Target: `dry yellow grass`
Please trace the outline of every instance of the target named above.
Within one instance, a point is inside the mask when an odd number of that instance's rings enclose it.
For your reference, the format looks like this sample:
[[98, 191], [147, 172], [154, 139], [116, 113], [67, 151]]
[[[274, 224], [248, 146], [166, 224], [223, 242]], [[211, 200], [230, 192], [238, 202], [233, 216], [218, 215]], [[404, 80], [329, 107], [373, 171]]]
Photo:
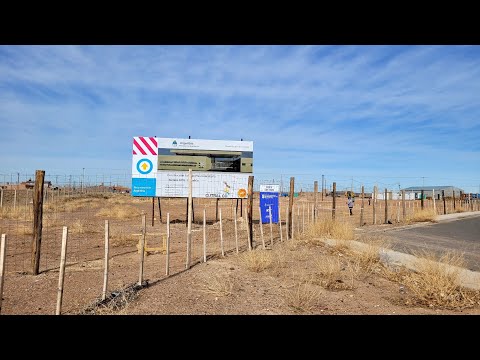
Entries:
[[110, 206], [112, 207], [102, 209], [95, 214], [95, 216], [104, 218], [109, 219], [129, 219], [137, 217], [140, 219], [141, 213], [139, 209], [134, 206], [124, 205], [123, 206], [117, 205]]
[[288, 265], [288, 261], [291, 255], [289, 250], [285, 247], [287, 246], [281, 246], [284, 244], [282, 244], [276, 248], [271, 252], [272, 254], [272, 273], [275, 275], [280, 276], [282, 273], [284, 268]]
[[83, 220], [78, 219], [76, 220], [68, 226], [69, 233], [82, 234], [84, 234], [86, 231], [86, 227]]
[[374, 271], [379, 267], [380, 261], [380, 251], [390, 247], [390, 242], [384, 235], [380, 234], [376, 235], [370, 235], [367, 237], [362, 237], [357, 239], [364, 244], [364, 245], [361, 251], [359, 250], [355, 251], [350, 248], [350, 254], [354, 260], [354, 265], [357, 265], [361, 267], [364, 275], [368, 275]]
[[407, 221], [405, 222], [425, 222], [429, 221], [431, 222], [435, 222], [436, 216], [437, 216], [435, 212], [432, 208], [428, 208], [426, 209], [420, 210], [415, 212], [414, 214], [407, 217]]
[[295, 312], [302, 313], [310, 311], [314, 308], [318, 300], [319, 296], [319, 291], [310, 279], [306, 281], [296, 281], [293, 285], [289, 286], [285, 286], [285, 289], [283, 293], [283, 300], [286, 305], [292, 308]]
[[203, 282], [199, 291], [219, 297], [228, 296], [233, 294], [234, 284], [233, 280], [229, 276], [216, 274], [216, 275], [203, 278]]
[[443, 253], [440, 257], [430, 252], [423, 252], [415, 254], [417, 257], [416, 267], [417, 271], [413, 272], [407, 272], [403, 277], [403, 282], [413, 294], [417, 303], [431, 307], [456, 309], [467, 308], [480, 305], [480, 292], [466, 289], [459, 286], [460, 267], [464, 267], [465, 263], [463, 255], [455, 252], [449, 252]]
[[338, 257], [329, 255], [317, 258], [315, 261], [316, 269], [319, 275], [314, 279], [314, 283], [318, 284], [326, 289], [333, 290], [340, 290], [353, 289], [354, 285], [353, 281], [354, 277], [354, 268], [349, 266], [345, 266]]
[[349, 223], [337, 220], [327, 219], [322, 219], [313, 224], [311, 224], [308, 228], [306, 232], [306, 241], [315, 241], [315, 238], [329, 238], [343, 240], [352, 240], [354, 236], [353, 226]]
[[105, 206], [105, 202], [110, 198], [108, 196], [104, 196], [100, 194], [91, 194], [80, 197], [68, 197], [62, 198], [57, 201], [45, 203], [43, 208], [45, 212], [72, 212], [84, 210], [89, 210], [93, 208], [97, 208]]
[[253, 251], [248, 251], [244, 253], [239, 256], [239, 262], [244, 266], [251, 271], [256, 272], [260, 272], [272, 266], [273, 260], [273, 256], [271, 252], [266, 250], [251, 250]]
[[24, 204], [23, 206], [17, 206], [15, 209], [11, 208], [4, 207], [0, 208], [0, 219], [4, 219], [15, 220], [24, 219], [26, 215], [29, 216], [30, 212], [30, 207], [25, 208]]

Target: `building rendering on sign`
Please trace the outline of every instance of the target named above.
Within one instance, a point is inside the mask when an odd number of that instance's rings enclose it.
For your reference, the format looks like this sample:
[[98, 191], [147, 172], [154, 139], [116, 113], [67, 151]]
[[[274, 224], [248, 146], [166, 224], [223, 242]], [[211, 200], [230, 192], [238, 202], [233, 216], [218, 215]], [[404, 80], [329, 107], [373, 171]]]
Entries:
[[253, 141], [237, 141], [146, 137], [134, 137], [133, 142], [132, 177], [132, 196], [183, 197], [188, 197], [188, 170], [192, 169], [192, 187], [193, 197], [236, 198], [247, 198], [248, 177], [253, 173]]
[[421, 199], [421, 193], [423, 189], [425, 199], [426, 198], [432, 198], [433, 193], [436, 199], [441, 199], [442, 195], [442, 191], [444, 191], [444, 197], [453, 197], [455, 192], [455, 197], [459, 198], [461, 192], [464, 193], [464, 190], [451, 185], [449, 186], [419, 186], [409, 187], [404, 189], [406, 194], [414, 194], [414, 199]]

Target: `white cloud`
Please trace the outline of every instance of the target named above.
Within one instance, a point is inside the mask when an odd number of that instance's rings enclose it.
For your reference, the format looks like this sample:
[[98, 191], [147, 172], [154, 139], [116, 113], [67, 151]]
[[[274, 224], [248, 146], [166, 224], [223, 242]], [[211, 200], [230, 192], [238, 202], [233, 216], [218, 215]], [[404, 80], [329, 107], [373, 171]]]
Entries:
[[[338, 47], [298, 46], [53, 46], [0, 46], [0, 146], [1, 154], [13, 154], [0, 158], [0, 167], [13, 167], [8, 158], [16, 152], [24, 157], [26, 143], [35, 148], [36, 160], [25, 159], [27, 165], [33, 167], [40, 161], [56, 157], [48, 144], [76, 148], [82, 163], [90, 160], [89, 155], [98, 151], [108, 164], [117, 161], [128, 167], [129, 152], [131, 137], [141, 135], [254, 140], [257, 156], [256, 171], [263, 167], [288, 172], [290, 168], [309, 173], [308, 163], [342, 173], [351, 161], [357, 170], [360, 165], [377, 170], [376, 160], [408, 159], [410, 163], [397, 165], [399, 176], [404, 166], [411, 172], [441, 174], [441, 170], [433, 164], [440, 158], [448, 159], [465, 168], [480, 155], [478, 146], [480, 107], [480, 52], [478, 47], [443, 46], [342, 46]], [[267, 158], [282, 157], [282, 165], [269, 165]], [[480, 178], [478, 170], [467, 169], [468, 178]], [[289, 156], [288, 148], [295, 148], [302, 151]], [[50, 160], [45, 160], [47, 166], [53, 166]]]

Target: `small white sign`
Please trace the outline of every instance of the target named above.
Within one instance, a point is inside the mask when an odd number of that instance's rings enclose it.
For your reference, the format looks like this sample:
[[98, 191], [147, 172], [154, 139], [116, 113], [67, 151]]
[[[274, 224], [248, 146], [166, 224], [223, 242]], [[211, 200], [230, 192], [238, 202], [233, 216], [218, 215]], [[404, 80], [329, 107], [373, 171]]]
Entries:
[[276, 184], [269, 184], [267, 185], [260, 185], [260, 192], [279, 192], [280, 190], [280, 185]]

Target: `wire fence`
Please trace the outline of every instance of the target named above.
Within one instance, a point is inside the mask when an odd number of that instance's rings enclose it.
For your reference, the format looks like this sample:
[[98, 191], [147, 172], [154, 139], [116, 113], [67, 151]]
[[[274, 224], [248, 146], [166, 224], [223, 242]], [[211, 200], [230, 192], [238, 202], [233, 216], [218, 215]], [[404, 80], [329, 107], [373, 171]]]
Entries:
[[[132, 197], [122, 177], [103, 176], [99, 177], [57, 176], [55, 182], [46, 179], [43, 196], [43, 219], [40, 264], [41, 274], [59, 268], [63, 226], [67, 226], [69, 235], [66, 262], [67, 266], [87, 266], [96, 260], [100, 269], [104, 253], [105, 220], [109, 220], [110, 242], [110, 257], [139, 253], [139, 242], [143, 236], [142, 215], [146, 215], [146, 250], [159, 255], [162, 261], [166, 261], [167, 213], [170, 221], [170, 275], [185, 270], [187, 251], [187, 198], [166, 198]], [[412, 217], [423, 208], [433, 210], [438, 214], [480, 210], [479, 199], [470, 197], [454, 198], [413, 200], [392, 199], [393, 195], [387, 200], [372, 197], [372, 191], [365, 192], [363, 197], [355, 191], [355, 205], [351, 216], [344, 191], [351, 189], [337, 189], [334, 208], [331, 186], [318, 187], [318, 193], [314, 193], [314, 179], [310, 182], [295, 182], [295, 193], [292, 212], [293, 218], [293, 238], [300, 236], [314, 222], [332, 218], [334, 213], [336, 221], [349, 223], [353, 226], [378, 225], [389, 223], [400, 223]], [[248, 249], [247, 216], [247, 199], [194, 198], [191, 255], [191, 263], [203, 262], [204, 257], [209, 259]], [[0, 234], [7, 234], [8, 238], [6, 253], [6, 273], [29, 274], [32, 268], [33, 210], [33, 174], [16, 184], [0, 183]], [[287, 222], [289, 198], [281, 195], [289, 192], [289, 184], [281, 184], [281, 193], [279, 197], [279, 223], [261, 223], [259, 190], [260, 184], [271, 184], [276, 179], [265, 179], [254, 183], [253, 208], [253, 247], [270, 247], [275, 243], [287, 239]], [[155, 276], [163, 278], [162, 272], [157, 272]], [[396, 190], [386, 190], [394, 195]], [[47, 179], [56, 177], [46, 175]], [[204, 246], [204, 230], [206, 242]]]

